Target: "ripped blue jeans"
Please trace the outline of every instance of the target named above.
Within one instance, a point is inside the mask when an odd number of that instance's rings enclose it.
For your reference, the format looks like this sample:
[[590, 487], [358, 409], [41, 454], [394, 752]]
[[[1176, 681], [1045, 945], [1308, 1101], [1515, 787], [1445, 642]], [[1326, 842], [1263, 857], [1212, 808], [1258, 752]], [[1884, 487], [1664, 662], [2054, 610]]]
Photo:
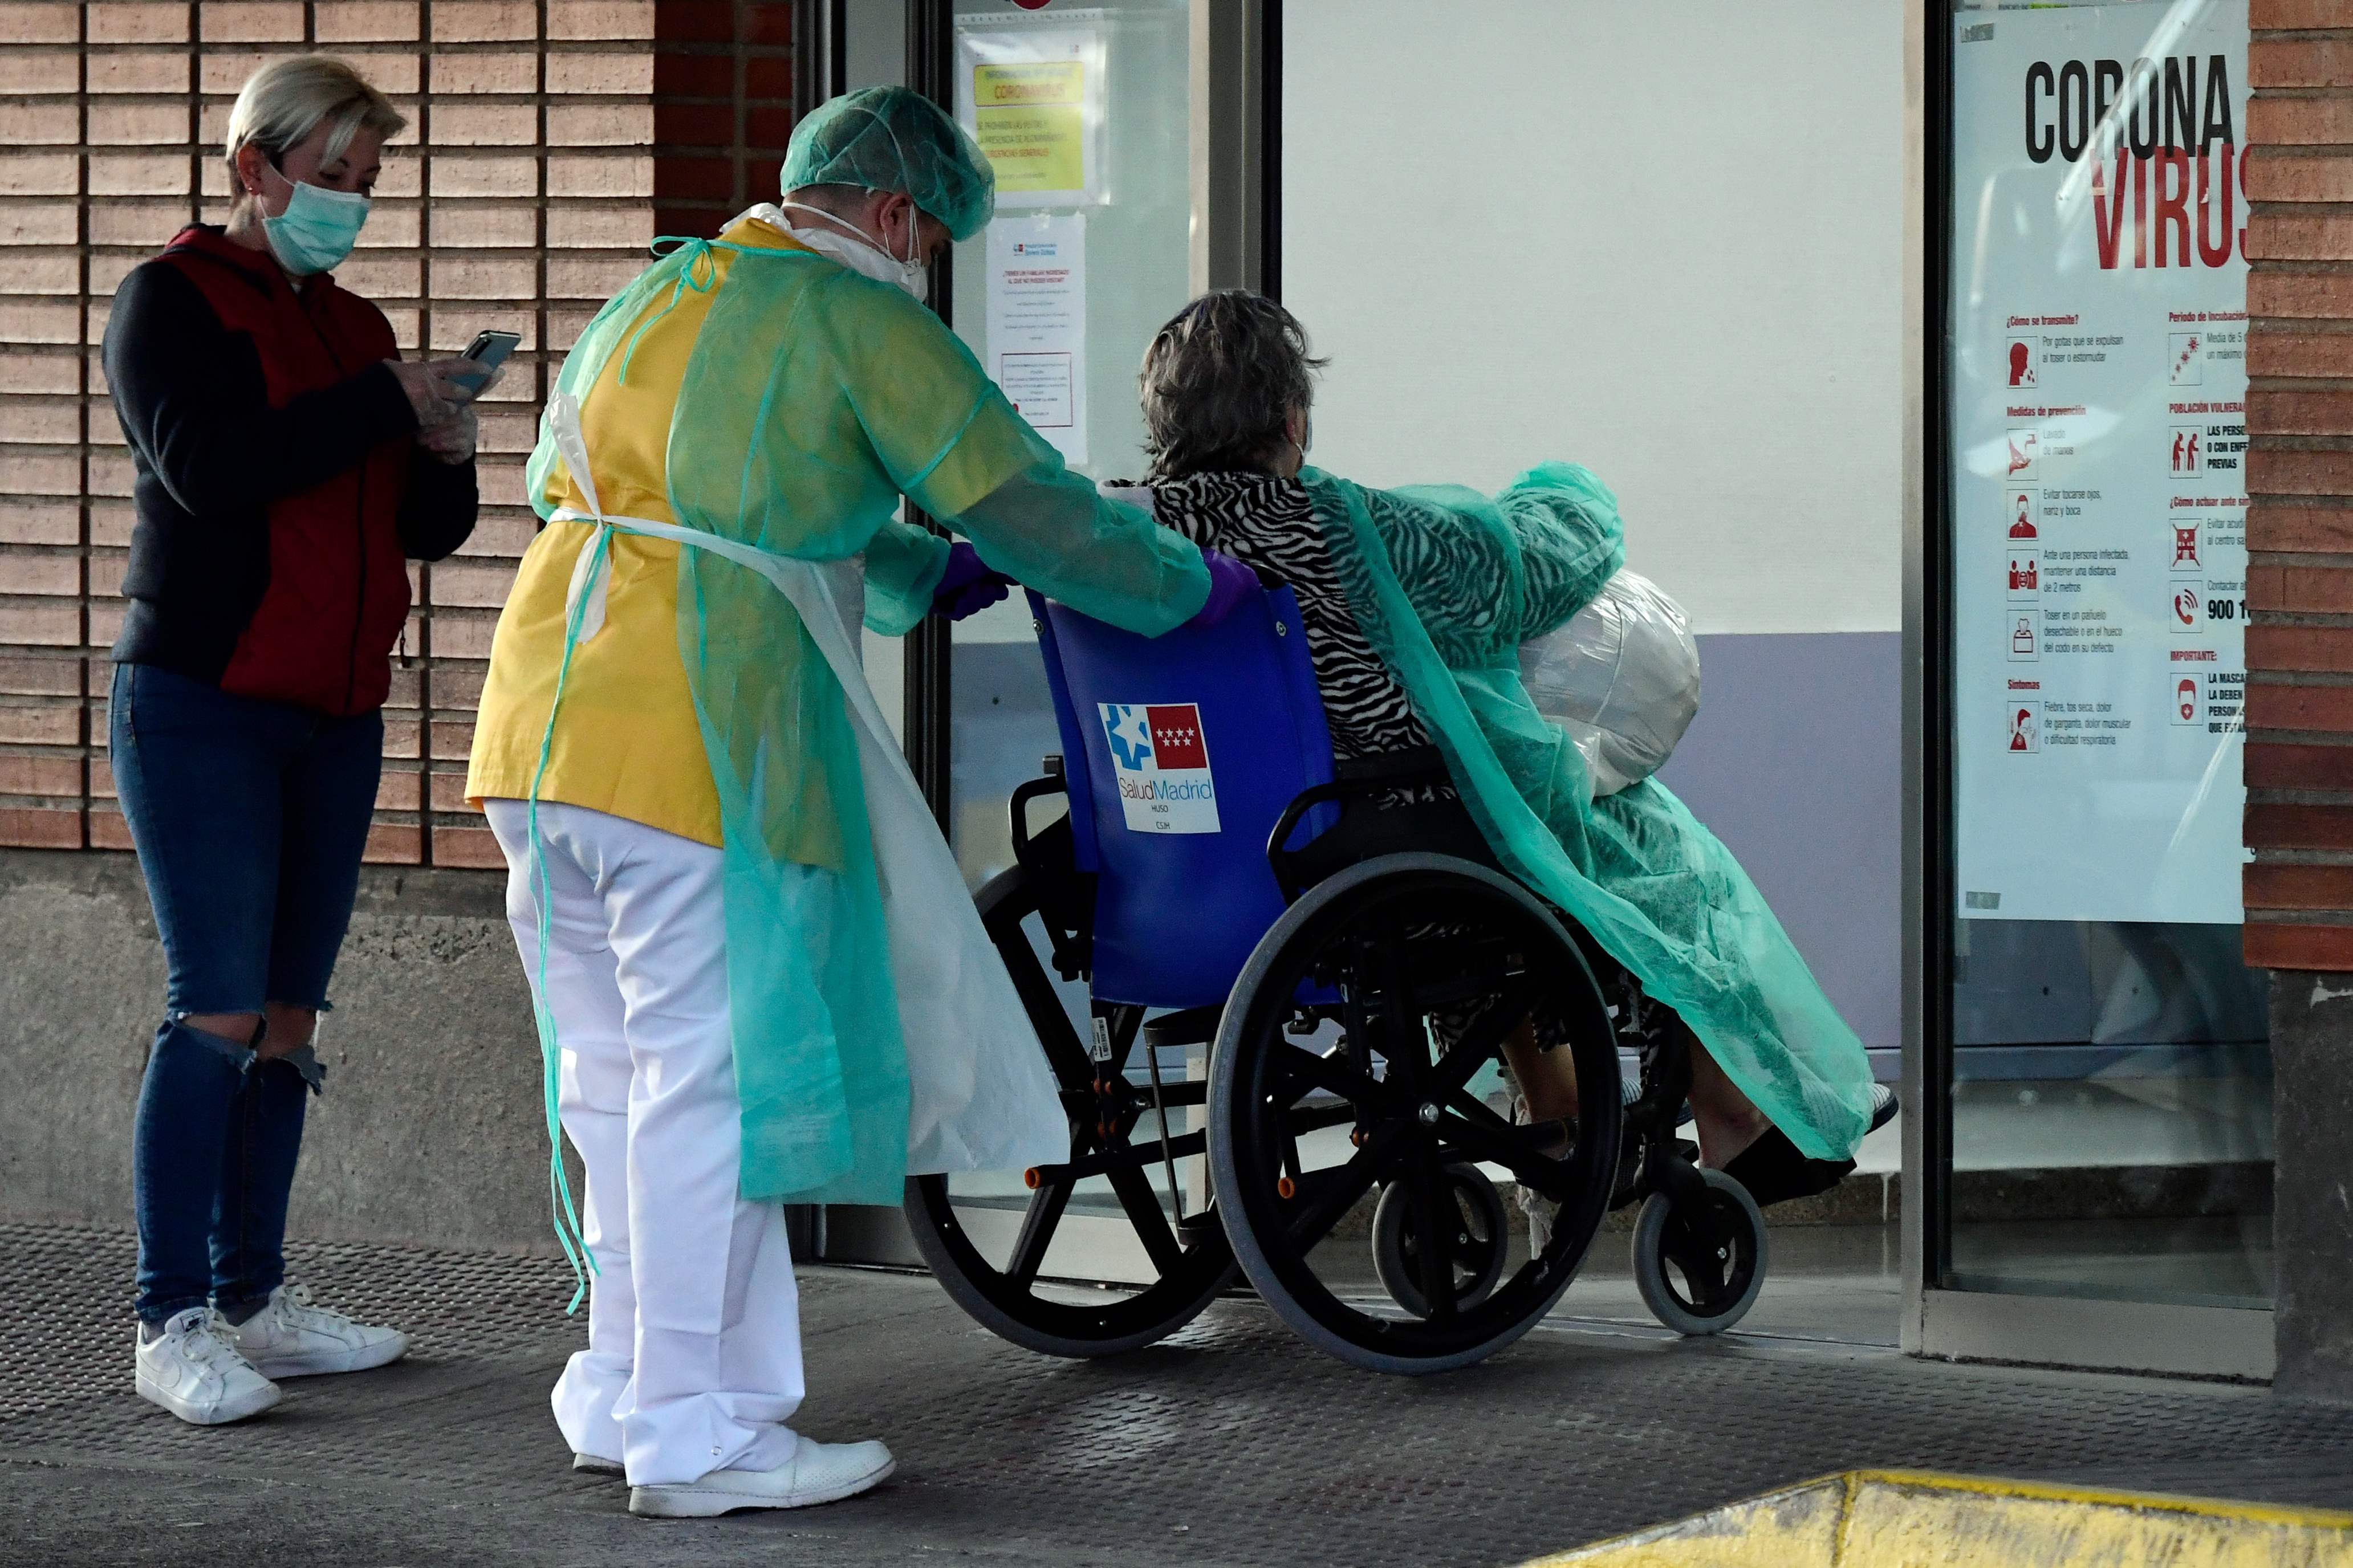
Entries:
[[233, 694], [153, 666], [123, 665], [115, 669], [110, 725], [111, 766], [151, 898], [170, 973], [164, 1016], [148, 1058], [134, 1123], [134, 1200], [141, 1243], [135, 1311], [149, 1323], [208, 1302], [231, 1314], [265, 1300], [284, 1279], [282, 1240], [309, 1095], [319, 1088], [322, 1072], [310, 1047], [265, 1062], [248, 1040], [231, 1040], [191, 1027], [189, 1016], [261, 1013], [268, 1003], [326, 1012], [328, 982], [350, 917], [377, 788], [383, 737], [380, 713], [338, 718]]

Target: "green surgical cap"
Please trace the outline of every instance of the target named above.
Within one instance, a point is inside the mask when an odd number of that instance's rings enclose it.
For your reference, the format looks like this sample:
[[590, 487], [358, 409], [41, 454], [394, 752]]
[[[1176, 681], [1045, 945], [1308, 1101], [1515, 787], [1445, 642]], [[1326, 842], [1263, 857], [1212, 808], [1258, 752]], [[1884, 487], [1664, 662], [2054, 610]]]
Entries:
[[932, 100], [904, 87], [868, 88], [830, 100], [804, 118], [792, 132], [780, 180], [785, 193], [806, 186], [833, 184], [903, 194], [962, 241], [978, 233], [993, 215], [995, 178], [989, 162], [975, 140]]

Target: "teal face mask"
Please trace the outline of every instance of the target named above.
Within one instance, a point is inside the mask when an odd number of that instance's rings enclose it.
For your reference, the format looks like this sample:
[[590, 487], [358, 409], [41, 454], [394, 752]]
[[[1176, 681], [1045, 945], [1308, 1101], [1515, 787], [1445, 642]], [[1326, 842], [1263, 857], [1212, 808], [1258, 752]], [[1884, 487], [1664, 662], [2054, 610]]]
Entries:
[[262, 218], [263, 230], [274, 256], [290, 273], [301, 277], [330, 270], [349, 256], [367, 218], [371, 201], [365, 195], [332, 191], [303, 182], [290, 182], [292, 193], [282, 215]]

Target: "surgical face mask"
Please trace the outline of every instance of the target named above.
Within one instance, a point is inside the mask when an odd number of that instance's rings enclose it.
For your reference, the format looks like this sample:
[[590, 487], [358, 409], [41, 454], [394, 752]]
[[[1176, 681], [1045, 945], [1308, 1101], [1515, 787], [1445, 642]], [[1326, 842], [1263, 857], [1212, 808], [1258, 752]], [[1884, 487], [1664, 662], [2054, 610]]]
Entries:
[[[371, 200], [363, 194], [333, 191], [304, 182], [287, 181], [292, 190], [284, 211], [277, 216], [264, 216], [260, 222], [271, 251], [288, 272], [301, 277], [330, 270], [349, 256], [368, 216]], [[281, 181], [287, 178], [272, 167]]]
[[805, 204], [787, 202], [778, 204], [782, 208], [807, 213], [827, 219], [827, 223], [793, 226], [795, 239], [871, 279], [900, 287], [920, 300], [928, 295], [928, 266], [913, 253], [920, 238], [911, 231], [909, 243], [911, 254], [904, 259], [892, 256], [884, 245], [860, 233], [853, 236], [829, 226], [846, 221]]

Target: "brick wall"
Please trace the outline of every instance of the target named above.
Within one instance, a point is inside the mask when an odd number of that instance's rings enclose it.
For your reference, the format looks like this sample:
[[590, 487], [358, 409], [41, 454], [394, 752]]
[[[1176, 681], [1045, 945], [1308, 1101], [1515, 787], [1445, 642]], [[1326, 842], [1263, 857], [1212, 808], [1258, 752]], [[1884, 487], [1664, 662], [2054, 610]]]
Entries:
[[218, 144], [236, 90], [268, 55], [318, 47], [348, 56], [409, 115], [360, 247], [337, 278], [385, 309], [406, 353], [458, 351], [486, 325], [519, 330], [525, 340], [483, 413], [481, 521], [466, 549], [447, 563], [413, 568], [417, 595], [386, 713], [386, 764], [369, 858], [396, 864], [498, 865], [491, 837], [459, 795], [492, 625], [536, 521], [523, 500], [522, 471], [557, 356], [606, 297], [638, 271], [657, 232], [706, 232], [750, 201], [771, 196], [792, 113], [791, 5], [729, 0], [213, 0], [79, 4], [0, 3], [0, 847], [127, 848], [105, 756], [108, 647], [119, 626], [131, 470], [97, 355], [114, 283], [189, 220], [224, 217], [229, 184]]
[[2249, 223], [2249, 586], [2246, 840], [2256, 855], [2244, 876], [2247, 960], [2260, 967], [2353, 971], [2353, 0], [2252, 0]]

